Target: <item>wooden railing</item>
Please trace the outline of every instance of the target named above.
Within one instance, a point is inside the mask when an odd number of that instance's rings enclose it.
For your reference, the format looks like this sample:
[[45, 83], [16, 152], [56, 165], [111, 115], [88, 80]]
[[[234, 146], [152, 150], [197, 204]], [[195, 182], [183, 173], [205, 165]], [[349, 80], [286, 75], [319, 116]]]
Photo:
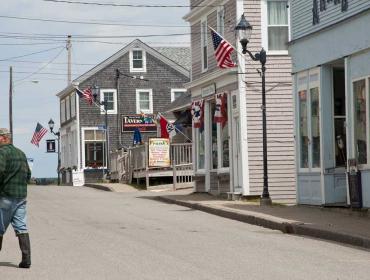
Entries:
[[[127, 183], [131, 183], [133, 178], [133, 174], [145, 174], [141, 177], [146, 178], [146, 185], [149, 186], [149, 174], [151, 171], [161, 169], [161, 168], [150, 168], [148, 165], [148, 147], [146, 142], [144, 145], [130, 148], [125, 152], [121, 151], [111, 153], [110, 157], [111, 163], [110, 165], [111, 169], [111, 179], [121, 182]], [[173, 170], [173, 188], [175, 189], [181, 185], [187, 184], [191, 184], [193, 175], [192, 148], [192, 143], [177, 143], [171, 144], [170, 148], [171, 168], [162, 168], [170, 171]]]

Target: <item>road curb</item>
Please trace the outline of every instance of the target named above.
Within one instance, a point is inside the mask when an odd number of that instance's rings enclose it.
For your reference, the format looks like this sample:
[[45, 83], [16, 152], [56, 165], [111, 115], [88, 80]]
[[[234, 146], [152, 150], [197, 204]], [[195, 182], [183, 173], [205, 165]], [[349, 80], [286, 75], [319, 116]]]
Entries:
[[181, 201], [162, 196], [158, 196], [155, 198], [159, 201], [172, 204], [176, 204], [182, 206], [209, 213], [215, 215], [234, 220], [275, 230], [278, 230], [284, 233], [305, 236], [332, 241], [349, 245], [370, 249], [370, 239], [364, 237], [353, 235], [346, 233], [332, 231], [297, 222], [292, 222], [287, 220], [277, 221], [267, 217], [260, 217], [256, 215], [251, 215], [247, 213], [242, 213], [231, 211], [197, 203]]
[[113, 191], [110, 187], [102, 185], [97, 184], [93, 184], [89, 183], [88, 184], [84, 184], [85, 187], [88, 187], [97, 189], [110, 192], [114, 192]]

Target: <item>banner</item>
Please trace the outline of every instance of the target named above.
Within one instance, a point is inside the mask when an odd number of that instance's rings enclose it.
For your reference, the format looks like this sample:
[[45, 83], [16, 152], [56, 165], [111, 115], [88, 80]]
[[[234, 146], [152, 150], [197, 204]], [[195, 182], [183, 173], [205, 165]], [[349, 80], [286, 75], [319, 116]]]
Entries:
[[168, 138], [149, 138], [148, 150], [149, 152], [149, 167], [169, 167], [171, 166], [170, 155], [170, 142]]
[[142, 132], [156, 132], [157, 128], [154, 117], [153, 115], [149, 115], [137, 114], [135, 115], [122, 115], [122, 132], [131, 132], [135, 131], [135, 128], [137, 128]]

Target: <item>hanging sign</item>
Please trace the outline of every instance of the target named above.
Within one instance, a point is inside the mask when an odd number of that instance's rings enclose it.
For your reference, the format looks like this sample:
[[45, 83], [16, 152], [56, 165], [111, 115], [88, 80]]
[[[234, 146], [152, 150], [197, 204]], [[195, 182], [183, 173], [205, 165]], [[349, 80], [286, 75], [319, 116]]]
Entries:
[[148, 148], [149, 154], [149, 167], [169, 167], [171, 166], [170, 155], [170, 140], [167, 138], [149, 138], [149, 144]]
[[157, 131], [157, 127], [155, 121], [155, 116], [153, 115], [145, 115], [137, 114], [135, 115], [122, 115], [122, 132], [132, 132], [137, 128], [142, 132], [155, 132]]
[[47, 153], [55, 153], [56, 151], [56, 145], [55, 140], [46, 140], [47, 149]]

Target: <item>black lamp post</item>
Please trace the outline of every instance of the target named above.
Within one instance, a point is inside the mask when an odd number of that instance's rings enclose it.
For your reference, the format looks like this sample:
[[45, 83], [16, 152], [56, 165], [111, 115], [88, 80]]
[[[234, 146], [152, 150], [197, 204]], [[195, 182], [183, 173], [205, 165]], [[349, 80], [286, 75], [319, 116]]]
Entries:
[[269, 194], [268, 185], [268, 177], [267, 154], [267, 138], [266, 115], [266, 103], [265, 78], [266, 66], [265, 68], [266, 60], [266, 51], [262, 48], [260, 52], [253, 55], [247, 48], [251, 35], [253, 29], [249, 22], [245, 18], [243, 13], [240, 21], [234, 29], [238, 32], [238, 36], [243, 49], [242, 51], [245, 55], [247, 52], [253, 61], [258, 61], [261, 63], [262, 71], [261, 75], [262, 79], [262, 115], [263, 137], [263, 191], [260, 202], [261, 205], [271, 205], [272, 202]]
[[93, 90], [93, 97], [95, 102], [99, 105], [104, 107], [105, 117], [105, 135], [106, 143], [105, 148], [107, 163], [106, 161], [107, 167], [106, 173], [106, 177], [107, 179], [109, 175], [110, 163], [109, 148], [108, 129], [108, 117], [107, 113], [108, 107], [107, 109], [108, 103], [106, 100], [98, 100], [98, 98], [97, 98], [100, 92], [100, 91], [99, 87], [95, 84], [93, 87], [92, 92]]
[[53, 131], [55, 122], [51, 119], [50, 120], [48, 123], [50, 131], [50, 132], [56, 136], [57, 136], [58, 146], [58, 152], [57, 150], [58, 158], [57, 172], [58, 178], [58, 187], [60, 184], [60, 168], [61, 164], [60, 155], [60, 132], [55, 132]]

